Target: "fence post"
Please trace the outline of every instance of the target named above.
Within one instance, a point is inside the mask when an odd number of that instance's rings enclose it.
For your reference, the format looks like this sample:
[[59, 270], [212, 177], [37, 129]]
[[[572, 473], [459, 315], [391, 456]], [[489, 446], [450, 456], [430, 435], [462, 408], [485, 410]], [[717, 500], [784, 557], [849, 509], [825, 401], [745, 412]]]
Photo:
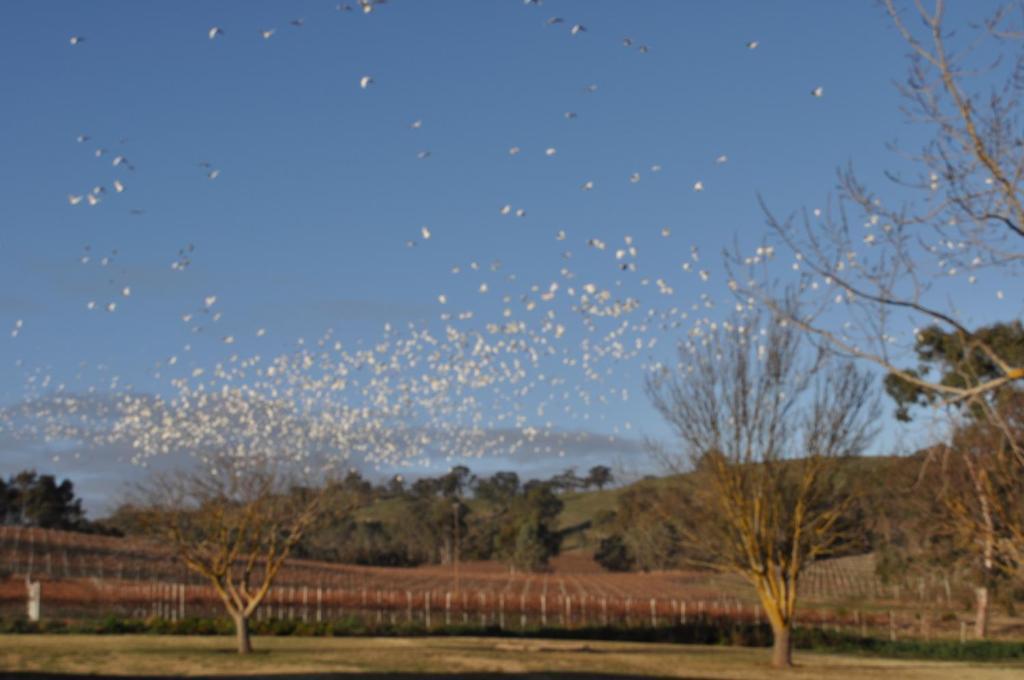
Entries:
[[32, 622], [38, 622], [40, 618], [41, 602], [41, 583], [38, 581], [32, 581], [26, 576], [27, 600], [27, 612], [28, 620]]
[[322, 590], [322, 586], [318, 585], [316, 593], [317, 610], [316, 611], [316, 619], [318, 623], [322, 622], [322, 596], [323, 592]]
[[607, 597], [602, 595], [601, 604], [602, 622], [602, 626], [606, 627], [608, 626], [607, 603]]
[[411, 590], [406, 590], [407, 608], [407, 622], [411, 625], [413, 618], [413, 614], [412, 595]]
[[680, 609], [680, 623], [684, 625], [687, 623], [687, 604], [685, 600], [681, 602]]
[[431, 591], [428, 590], [426, 593], [424, 605], [425, 613], [425, 625], [428, 630], [431, 626]]
[[966, 621], [960, 621], [960, 644], [966, 644]]
[[540, 597], [541, 609], [541, 623], [542, 627], [545, 627], [547, 623], [546, 610], [546, 595], [542, 594]]
[[652, 597], [650, 600], [650, 606], [651, 622], [652, 628], [657, 628], [657, 620], [656, 599]]
[[446, 590], [445, 603], [445, 624], [446, 626], [450, 625], [451, 621], [450, 613], [451, 607], [451, 592]]
[[891, 609], [889, 612], [889, 635], [890, 641], [896, 641], [896, 628], [894, 612]]
[[499, 629], [505, 629], [505, 596], [504, 592], [499, 594], [499, 612], [498, 625]]

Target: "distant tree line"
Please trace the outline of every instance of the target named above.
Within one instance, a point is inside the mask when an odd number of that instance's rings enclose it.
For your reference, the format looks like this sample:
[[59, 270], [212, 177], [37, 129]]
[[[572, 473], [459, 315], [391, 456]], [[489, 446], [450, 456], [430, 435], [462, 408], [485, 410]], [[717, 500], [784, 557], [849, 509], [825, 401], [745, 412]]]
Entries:
[[0, 477], [0, 524], [7, 525], [56, 529], [93, 533], [115, 533], [107, 526], [87, 520], [81, 499], [76, 496], [73, 484], [68, 478], [59, 483], [54, 475], [39, 474], [34, 470], [25, 470], [4, 479]]
[[[422, 477], [410, 482], [398, 475], [377, 484], [354, 471], [339, 481], [328, 483], [317, 515], [293, 550], [295, 557], [374, 566], [415, 566], [425, 564], [451, 564], [456, 557], [460, 560], [497, 560], [515, 571], [541, 571], [547, 568], [550, 559], [558, 554], [567, 531], [558, 528], [564, 494], [594, 488], [602, 490], [615, 480], [611, 468], [599, 464], [580, 476], [572, 468], [545, 480], [521, 480], [517, 472], [500, 471], [488, 476], [475, 476], [467, 466], [457, 466], [437, 477]], [[105, 519], [106, 524], [127, 535], [147, 534], [146, 523], [138, 507], [126, 502]], [[290, 492], [299, 496], [309, 490], [296, 488]]]

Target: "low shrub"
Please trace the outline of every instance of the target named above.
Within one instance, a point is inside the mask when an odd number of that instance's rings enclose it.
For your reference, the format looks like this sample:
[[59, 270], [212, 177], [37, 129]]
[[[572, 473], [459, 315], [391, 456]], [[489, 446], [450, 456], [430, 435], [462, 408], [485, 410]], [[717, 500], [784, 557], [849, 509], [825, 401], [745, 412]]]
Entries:
[[[284, 636], [461, 636], [623, 641], [761, 647], [771, 646], [772, 638], [770, 627], [766, 624], [702, 621], [658, 627], [633, 627], [595, 626], [579, 628], [557, 628], [539, 627], [515, 630], [459, 624], [427, 629], [420, 624], [373, 623], [354, 617], [326, 622], [307, 622], [273, 619], [250, 622], [253, 635]], [[954, 640], [890, 640], [839, 633], [815, 628], [797, 628], [792, 636], [796, 649], [893, 658], [983, 662], [1024, 659], [1024, 642], [995, 641], [989, 640], [961, 643]], [[111, 616], [96, 620], [50, 620], [32, 622], [19, 618], [0, 621], [0, 633], [13, 634], [49, 633], [109, 634], [234, 635], [233, 623], [226, 619], [191, 618], [175, 621], [157, 618], [141, 619], [122, 619]]]

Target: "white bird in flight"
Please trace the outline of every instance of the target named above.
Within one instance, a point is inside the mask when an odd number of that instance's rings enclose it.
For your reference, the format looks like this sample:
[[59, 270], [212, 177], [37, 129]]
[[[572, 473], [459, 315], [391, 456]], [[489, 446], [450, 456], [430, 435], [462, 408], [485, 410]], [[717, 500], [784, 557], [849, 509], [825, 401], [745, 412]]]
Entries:
[[576, 24], [571, 27], [570, 31], [571, 35], [576, 35], [583, 32], [586, 32], [586, 27], [581, 24]]
[[749, 50], [753, 50], [758, 48], [760, 43], [756, 40], [752, 40], [747, 43], [746, 46]]
[[260, 31], [262, 38], [266, 40], [271, 38], [274, 34], [276, 29], [264, 29]]
[[215, 39], [216, 37], [224, 35], [224, 30], [217, 26], [212, 26], [208, 31], [208, 38], [211, 40]]
[[693, 186], [693, 190], [696, 192], [700, 192], [704, 190], [704, 185], [702, 181], [696, 181]]
[[373, 76], [365, 75], [361, 77], [359, 83], [361, 89], [367, 89], [370, 85], [374, 83]]
[[811, 92], [812, 96], [819, 98], [823, 97], [824, 90], [822, 86], [816, 86]]
[[85, 38], [77, 35], [72, 35], [69, 40], [70, 45], [76, 46], [84, 42]]

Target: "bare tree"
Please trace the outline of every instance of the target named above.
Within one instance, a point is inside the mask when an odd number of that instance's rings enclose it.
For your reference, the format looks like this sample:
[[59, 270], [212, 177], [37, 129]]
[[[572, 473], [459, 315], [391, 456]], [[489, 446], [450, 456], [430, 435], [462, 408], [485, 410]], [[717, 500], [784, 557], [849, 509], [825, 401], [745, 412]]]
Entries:
[[[897, 200], [869, 189], [851, 168], [840, 170], [838, 199], [827, 208], [781, 217], [762, 202], [771, 232], [793, 255], [792, 267], [799, 275], [800, 315], [785, 296], [752, 272], [743, 277], [738, 270], [764, 262], [764, 247], [753, 257], [734, 251], [729, 258], [733, 288], [746, 300], [759, 300], [831, 349], [872, 363], [948, 404], [983, 401], [989, 393], [1024, 379], [1024, 365], [987, 341], [963, 316], [970, 286], [1006, 279], [1009, 300], [1020, 300], [1019, 285], [1011, 281], [1024, 270], [1024, 151], [1020, 115], [1021, 94], [1024, 90], [1024, 55], [1018, 47], [1024, 33], [1010, 24], [1024, 15], [1006, 7], [976, 31], [974, 37], [955, 35], [944, 26], [945, 2], [937, 0], [929, 7], [921, 0], [904, 13], [893, 0], [884, 0], [885, 8], [909, 50], [909, 76], [899, 88], [908, 118], [931, 132], [930, 140], [915, 154], [894, 147], [902, 170], [888, 173]], [[967, 351], [982, 354], [993, 368], [992, 374], [973, 382], [951, 382], [907, 368], [903, 363], [914, 343], [901, 341], [930, 326], [957, 337]], [[1016, 456], [1024, 464], [1024, 451], [1014, 444]]]
[[[190, 569], [210, 581], [235, 624], [239, 654], [250, 653], [249, 619], [264, 599], [285, 560], [316, 517], [330, 477], [350, 454], [400, 449], [408, 438], [395, 421], [384, 419], [376, 410], [342, 401], [342, 390], [332, 390], [338, 371], [338, 364], [318, 363], [301, 353], [275, 359], [270, 367], [252, 377], [245, 365], [229, 371], [223, 367], [209, 379], [198, 375], [192, 381], [178, 380], [175, 397], [122, 398], [115, 433], [133, 446], [140, 459], [177, 453], [185, 454], [195, 462], [187, 471], [157, 476], [141, 488], [135, 505], [145, 508], [145, 523], [166, 540]], [[297, 481], [316, 478], [316, 484], [300, 486]]]
[[238, 652], [243, 655], [252, 652], [248, 622], [268, 593], [281, 567], [317, 515], [324, 487], [313, 488], [297, 486], [294, 475], [275, 462], [261, 461], [245, 467], [227, 457], [213, 457], [202, 470], [178, 471], [155, 476], [140, 487], [136, 503], [143, 526], [152, 534], [166, 541], [189, 569], [208, 580], [218, 595], [235, 625]]
[[[975, 595], [976, 608], [975, 634], [979, 639], [987, 636], [993, 587], [1000, 577], [1013, 577], [1024, 565], [1024, 480], [1005, 429], [984, 417], [979, 419], [961, 420], [954, 427], [950, 443], [938, 450], [945, 475], [941, 498], [946, 511], [944, 517], [936, 518], [953, 538], [954, 544], [967, 556], [968, 566], [976, 576]], [[1017, 392], [1001, 403], [1001, 424], [1008, 424], [1018, 446], [1024, 445], [1024, 393]]]
[[[910, 421], [916, 406], [930, 409], [940, 405], [949, 425], [942, 445], [933, 448], [925, 463], [937, 459], [943, 476], [941, 516], [924, 534], [934, 536], [938, 533], [953, 538], [954, 554], [963, 556], [976, 580], [976, 636], [986, 636], [990, 596], [995, 580], [1018, 565], [1024, 533], [1021, 529], [1021, 465], [1016, 453], [1024, 448], [1024, 394], [1010, 382], [961, 402], [947, 403], [933, 390], [925, 389], [892, 373], [885, 380], [886, 390], [897, 402], [897, 418]], [[999, 374], [999, 369], [973, 340], [965, 344], [960, 333], [943, 331], [933, 326], [919, 332], [915, 348], [919, 365], [907, 372], [936, 376], [943, 385], [972, 386], [983, 384]], [[1024, 327], [1017, 321], [975, 329], [974, 336], [988, 347], [1013, 362], [1024, 362]]]
[[800, 577], [809, 563], [831, 554], [848, 534], [845, 524], [855, 494], [841, 474], [842, 459], [862, 453], [872, 437], [877, 408], [869, 377], [848, 363], [836, 364], [820, 353], [802, 351], [800, 330], [785, 322], [738, 316], [680, 347], [678, 367], [651, 375], [646, 390], [655, 407], [676, 432], [697, 479], [687, 488], [680, 531], [688, 560], [744, 576], [756, 590], [774, 633], [773, 666], [788, 667], [792, 663], [791, 639]]

